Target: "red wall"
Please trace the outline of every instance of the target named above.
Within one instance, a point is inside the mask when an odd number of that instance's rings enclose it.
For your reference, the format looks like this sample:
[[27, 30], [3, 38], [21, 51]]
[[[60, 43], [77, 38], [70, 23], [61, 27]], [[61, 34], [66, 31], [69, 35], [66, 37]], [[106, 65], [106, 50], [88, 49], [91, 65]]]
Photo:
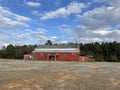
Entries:
[[68, 52], [70, 53], [66, 53], [62, 52], [56, 54], [55, 52], [51, 53], [42, 53], [38, 52], [36, 53], [32, 53], [34, 61], [35, 60], [49, 60], [49, 56], [48, 58], [49, 54], [54, 56], [55, 55], [56, 56], [56, 60], [59, 60], [63, 61], [61, 60], [68, 61], [74, 60], [72, 61], [78, 61], [79, 59], [79, 53], [73, 53], [75, 54]]

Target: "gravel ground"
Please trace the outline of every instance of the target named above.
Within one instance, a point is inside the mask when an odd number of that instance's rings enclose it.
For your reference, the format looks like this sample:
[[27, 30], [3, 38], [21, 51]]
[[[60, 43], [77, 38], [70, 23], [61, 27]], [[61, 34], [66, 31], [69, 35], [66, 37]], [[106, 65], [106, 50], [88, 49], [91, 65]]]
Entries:
[[116, 63], [100, 62], [74, 62], [68, 61], [70, 62], [62, 61], [32, 61], [14, 60], [0, 60], [0, 90], [120, 90], [120, 63]]

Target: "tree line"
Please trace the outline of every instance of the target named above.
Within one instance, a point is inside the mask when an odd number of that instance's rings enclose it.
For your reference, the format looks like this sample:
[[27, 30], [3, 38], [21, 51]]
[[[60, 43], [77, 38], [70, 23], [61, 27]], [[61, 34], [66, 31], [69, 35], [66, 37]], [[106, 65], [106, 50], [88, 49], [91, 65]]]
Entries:
[[38, 46], [36, 45], [27, 45], [19, 46], [15, 46], [11, 44], [6, 47], [4, 45], [0, 51], [0, 58], [11, 59], [23, 59], [24, 55], [27, 54], [31, 54], [31, 52]]
[[94, 56], [92, 57], [96, 60], [94, 61], [100, 61], [115, 62], [120, 62], [120, 43], [116, 42], [108, 42], [110, 43], [106, 42], [100, 43], [96, 42], [95, 43], [81, 44], [80, 45], [81, 55], [87, 55]]
[[[97, 42], [93, 43], [89, 43], [83, 44], [81, 43], [77, 44], [79, 43], [74, 43], [70, 42], [72, 43], [68, 43], [68, 45], [78, 45], [80, 46], [79, 50], [80, 48], [80, 55], [85, 56], [85, 55], [89, 56], [93, 56], [91, 57], [94, 58], [95, 61], [100, 61], [104, 62], [102, 61], [113, 62], [120, 62], [120, 43], [116, 42], [107, 42], [99, 43]], [[31, 53], [35, 48], [39, 46], [40, 45], [27, 45], [19, 46], [15, 46], [11, 44], [6, 47], [3, 46], [1, 50], [0, 51], [0, 58], [11, 59], [23, 59], [23, 56], [26, 54], [31, 54]], [[52, 43], [49, 39], [45, 44], [46, 45], [52, 45]]]

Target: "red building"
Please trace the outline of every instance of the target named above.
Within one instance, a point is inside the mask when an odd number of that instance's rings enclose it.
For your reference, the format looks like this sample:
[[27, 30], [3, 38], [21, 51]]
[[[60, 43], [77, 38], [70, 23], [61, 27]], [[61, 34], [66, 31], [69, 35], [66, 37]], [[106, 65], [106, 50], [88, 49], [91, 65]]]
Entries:
[[61, 60], [68, 61], [72, 61], [70, 60], [75, 61], [79, 61], [80, 59], [79, 54], [80, 56], [80, 51], [78, 46], [74, 45], [42, 45], [40, 46], [33, 51], [32, 54], [32, 59], [35, 60], [49, 60], [47, 61], [52, 60], [56, 60], [63, 61]]

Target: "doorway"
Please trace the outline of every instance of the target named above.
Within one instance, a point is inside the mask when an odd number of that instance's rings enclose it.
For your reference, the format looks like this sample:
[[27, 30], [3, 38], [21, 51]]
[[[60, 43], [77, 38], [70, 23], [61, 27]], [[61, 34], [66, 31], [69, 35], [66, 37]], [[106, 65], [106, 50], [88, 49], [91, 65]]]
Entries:
[[50, 61], [55, 61], [56, 59], [54, 55], [50, 55], [49, 58]]

